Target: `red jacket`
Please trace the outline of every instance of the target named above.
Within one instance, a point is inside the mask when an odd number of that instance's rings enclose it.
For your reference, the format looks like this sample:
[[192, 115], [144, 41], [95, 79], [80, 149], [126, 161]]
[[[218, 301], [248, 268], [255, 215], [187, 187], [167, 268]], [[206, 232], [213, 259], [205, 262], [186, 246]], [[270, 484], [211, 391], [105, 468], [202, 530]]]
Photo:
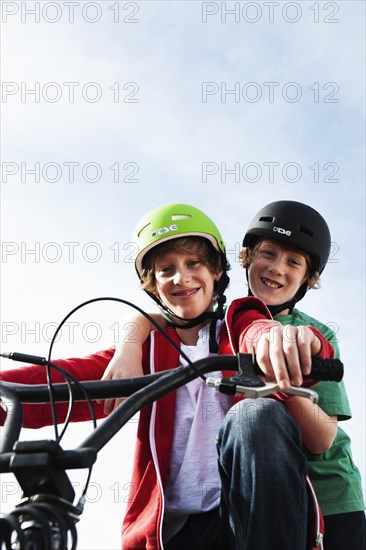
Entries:
[[[174, 422], [175, 404], [175, 392], [172, 392], [151, 405], [143, 408], [140, 413], [130, 496], [122, 528], [122, 550], [161, 550], [162, 546], [161, 540], [162, 520], [164, 511], [163, 488], [167, 477]], [[252, 326], [252, 321], [272, 319], [265, 305], [258, 298], [249, 297], [233, 301], [227, 311], [225, 323], [221, 331], [218, 354], [230, 354], [251, 351], [252, 346], [262, 333], [267, 332], [270, 328], [268, 323], [256, 323]], [[143, 364], [145, 373], [161, 371], [178, 367], [179, 354], [159, 332], [153, 332], [149, 340], [145, 343], [143, 353]], [[71, 372], [80, 380], [100, 380], [115, 350], [111, 348], [82, 359], [71, 359], [55, 362], [60, 366]], [[5, 371], [0, 374], [0, 380], [23, 383], [38, 384], [46, 384], [46, 376], [44, 367], [34, 365]], [[41, 427], [52, 423], [51, 409], [48, 404], [36, 405], [32, 404], [24, 406], [24, 427]], [[72, 421], [90, 420], [90, 414], [87, 407], [84, 403], [79, 402], [75, 404]], [[333, 349], [327, 340], [315, 328], [310, 327], [322, 342], [321, 358], [333, 357]], [[65, 417], [68, 404], [58, 404], [56, 408], [61, 423]], [[104, 417], [103, 406], [95, 403], [97, 417]], [[166, 329], [178, 345], [179, 339], [174, 329]], [[52, 376], [55, 382], [63, 381], [60, 373], [54, 372]], [[0, 421], [5, 417], [0, 407]]]

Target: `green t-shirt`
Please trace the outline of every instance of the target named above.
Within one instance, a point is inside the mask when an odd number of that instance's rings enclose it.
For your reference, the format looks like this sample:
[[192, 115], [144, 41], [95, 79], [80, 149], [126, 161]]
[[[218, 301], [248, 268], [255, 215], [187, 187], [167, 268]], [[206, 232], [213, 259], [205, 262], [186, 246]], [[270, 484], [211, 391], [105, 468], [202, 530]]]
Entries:
[[[304, 449], [308, 459], [308, 473], [313, 484], [324, 516], [329, 515], [364, 510], [364, 505], [361, 478], [359, 471], [353, 462], [351, 450], [351, 444], [349, 436], [338, 426], [337, 435], [330, 449], [324, 453], [315, 455]], [[345, 387], [343, 382], [320, 382], [313, 388], [319, 395], [318, 405], [328, 414], [337, 416], [339, 421], [351, 418], [351, 413]], [[336, 336], [331, 328], [298, 310], [294, 309], [291, 315], [277, 316], [276, 320], [283, 325], [291, 325], [295, 326], [306, 325], [314, 326], [333, 346], [335, 353], [335, 357], [339, 358], [339, 350]]]

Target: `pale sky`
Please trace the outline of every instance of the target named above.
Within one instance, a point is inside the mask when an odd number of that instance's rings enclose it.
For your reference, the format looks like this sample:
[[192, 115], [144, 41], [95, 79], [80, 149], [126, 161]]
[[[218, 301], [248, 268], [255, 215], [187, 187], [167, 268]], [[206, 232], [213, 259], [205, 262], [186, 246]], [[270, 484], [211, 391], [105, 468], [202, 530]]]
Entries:
[[[354, 418], [341, 426], [351, 435], [354, 459], [365, 480], [364, 258], [365, 242], [364, 208], [365, 4], [359, 1], [321, 2], [202, 2], [197, 1], [79, 2], [1, 2], [2, 97], [2, 193], [2, 290], [1, 302], [2, 350], [46, 354], [53, 328], [76, 304], [99, 295], [126, 298], [151, 311], [154, 307], [138, 288], [131, 258], [133, 228], [140, 217], [150, 209], [168, 202], [185, 202], [197, 206], [213, 218], [223, 234], [232, 267], [229, 300], [246, 294], [245, 276], [236, 259], [246, 227], [257, 210], [273, 200], [288, 199], [302, 201], [317, 209], [328, 221], [332, 236], [332, 255], [322, 278], [322, 289], [308, 293], [300, 308], [335, 329], [346, 371], [344, 378]], [[101, 453], [94, 472], [89, 499], [79, 525], [80, 550], [119, 549], [121, 520], [127, 496], [136, 422], [131, 422]], [[78, 313], [55, 347], [54, 357], [82, 356], [115, 343], [117, 321], [127, 310], [116, 304], [97, 304]], [[10, 511], [20, 494], [9, 475], [3, 479], [1, 511]], [[70, 449], [91, 430], [89, 424], [72, 426], [62, 446]], [[32, 431], [26, 431], [24, 437], [40, 436]], [[74, 482], [83, 483], [83, 473]]]

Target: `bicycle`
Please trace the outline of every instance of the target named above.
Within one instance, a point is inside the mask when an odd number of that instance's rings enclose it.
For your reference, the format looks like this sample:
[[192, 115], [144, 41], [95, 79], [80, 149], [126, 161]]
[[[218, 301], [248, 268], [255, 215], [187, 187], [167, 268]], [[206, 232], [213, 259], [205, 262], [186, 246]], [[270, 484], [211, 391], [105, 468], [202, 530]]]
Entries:
[[[32, 386], [2, 382], [0, 386], [0, 397], [7, 411], [0, 451], [0, 473], [13, 473], [22, 488], [24, 500], [11, 513], [0, 517], [1, 537], [1, 549], [12, 550], [77, 550], [77, 525], [83, 510], [87, 487], [91, 477], [92, 467], [97, 459], [97, 454], [136, 413], [149, 404], [199, 376], [205, 379], [206, 384], [227, 394], [255, 398], [281, 391], [275, 383], [266, 383], [259, 379], [260, 370], [252, 354], [207, 357], [193, 363], [187, 358], [188, 366], [127, 380], [80, 382], [65, 372], [67, 383]], [[62, 435], [54, 440], [19, 441], [22, 425], [22, 403], [28, 403], [66, 401], [70, 403], [65, 429], [68, 424], [74, 401], [88, 401], [95, 430], [75, 450], [63, 450], [59, 443]], [[340, 381], [343, 376], [343, 364], [338, 360], [327, 360], [313, 359], [312, 373], [306, 377], [315, 380], [329, 380]], [[106, 398], [126, 397], [125, 401], [106, 418], [100, 426], [96, 426], [91, 400]], [[53, 343], [62, 325], [74, 311], [89, 303], [107, 298], [97, 298], [82, 304], [69, 313], [60, 324], [51, 343], [48, 360], [42, 357], [14, 353], [1, 355], [14, 360], [44, 365], [47, 369], [58, 368], [50, 359]], [[84, 468], [89, 470], [87, 481], [79, 501], [74, 505], [75, 492], [65, 471], [76, 468]], [[300, 395], [317, 402], [317, 394], [313, 389], [289, 387], [286, 393]], [[221, 370], [238, 372], [229, 378], [214, 379], [204, 377], [208, 373]], [[108, 298], [130, 304], [144, 314], [142, 310], [124, 300]]]

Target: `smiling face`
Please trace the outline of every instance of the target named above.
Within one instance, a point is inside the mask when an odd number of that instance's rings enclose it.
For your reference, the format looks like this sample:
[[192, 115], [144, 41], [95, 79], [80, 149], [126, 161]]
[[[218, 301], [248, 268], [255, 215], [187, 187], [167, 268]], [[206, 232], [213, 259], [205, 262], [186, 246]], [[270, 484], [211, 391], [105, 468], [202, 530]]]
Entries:
[[[213, 310], [214, 298], [218, 298], [215, 287], [215, 283], [220, 280], [223, 273], [222, 256], [212, 245], [208, 239], [195, 236], [189, 236], [168, 240], [158, 245], [150, 250], [143, 259], [141, 277], [143, 282], [142, 289], [154, 294], [173, 314], [186, 320], [195, 319], [205, 312]], [[174, 319], [174, 323], [181, 324], [180, 320]]]
[[[292, 298], [307, 278], [308, 274], [308, 264], [305, 255], [295, 249], [286, 247], [278, 242], [271, 240], [263, 240], [255, 249], [252, 257], [248, 263], [248, 275], [249, 285], [253, 295], [261, 299], [268, 305], [278, 305], [286, 302]], [[289, 310], [283, 310], [281, 314], [287, 314]]]
[[188, 252], [184, 253], [170, 252], [157, 258], [154, 269], [156, 285], [156, 294], [167, 307], [180, 317], [187, 319], [193, 319], [199, 316], [204, 312], [213, 310], [213, 303], [214, 283], [220, 279], [222, 272], [217, 273], [213, 273], [209, 268], [200, 255]]

